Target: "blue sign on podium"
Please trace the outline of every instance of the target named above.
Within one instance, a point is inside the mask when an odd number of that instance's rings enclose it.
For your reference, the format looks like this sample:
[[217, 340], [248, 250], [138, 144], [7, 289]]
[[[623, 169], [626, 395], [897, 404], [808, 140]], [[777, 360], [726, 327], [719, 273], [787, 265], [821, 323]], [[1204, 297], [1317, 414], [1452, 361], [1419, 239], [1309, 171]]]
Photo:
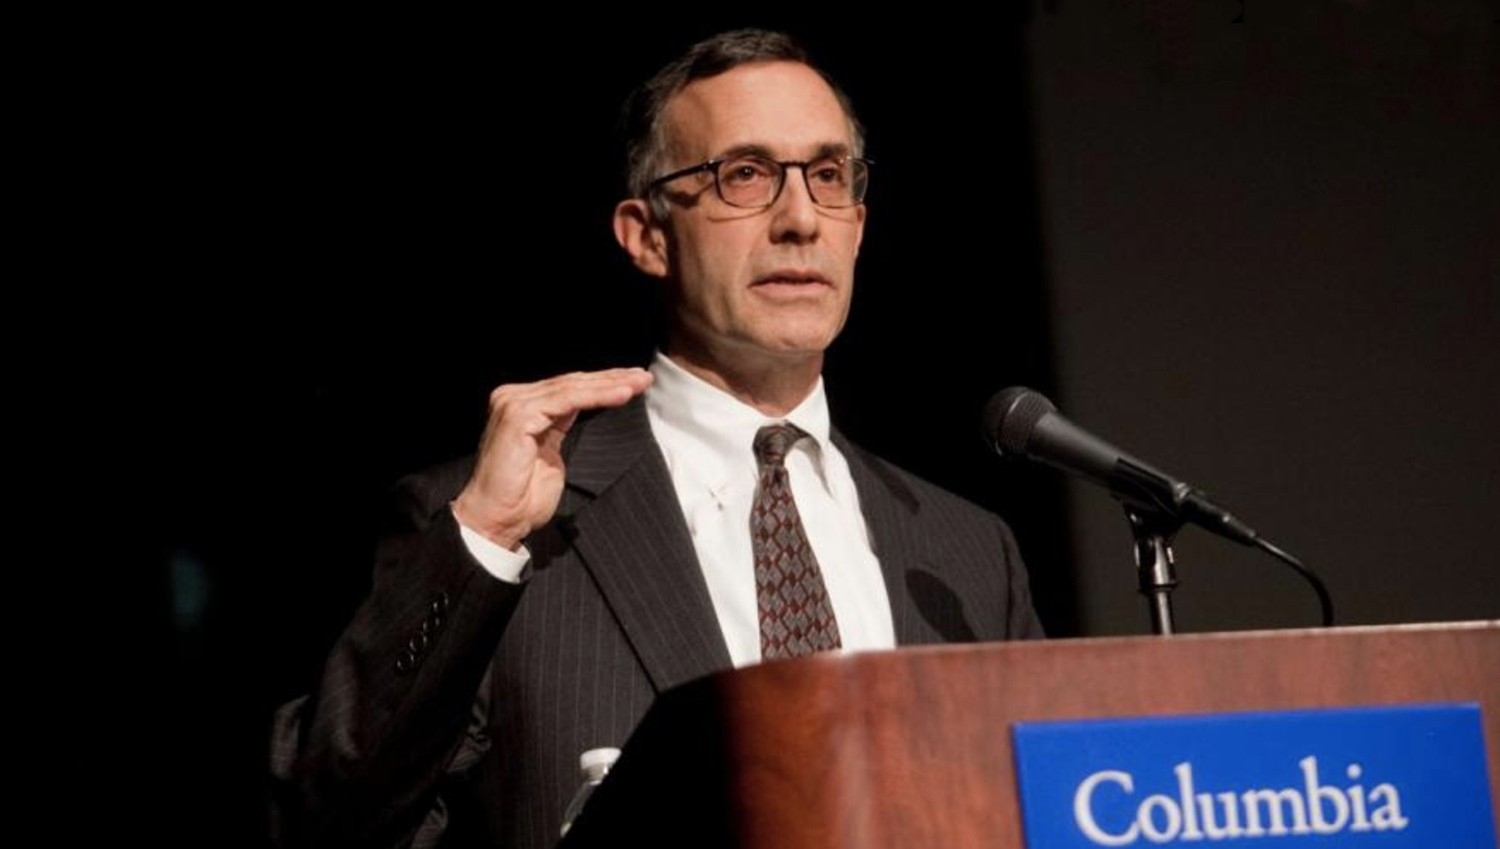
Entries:
[[1456, 704], [1264, 712], [1016, 724], [1013, 731], [1024, 828], [1029, 849], [1088, 849], [1135, 846], [1334, 847], [1389, 849], [1497, 849], [1479, 706]]

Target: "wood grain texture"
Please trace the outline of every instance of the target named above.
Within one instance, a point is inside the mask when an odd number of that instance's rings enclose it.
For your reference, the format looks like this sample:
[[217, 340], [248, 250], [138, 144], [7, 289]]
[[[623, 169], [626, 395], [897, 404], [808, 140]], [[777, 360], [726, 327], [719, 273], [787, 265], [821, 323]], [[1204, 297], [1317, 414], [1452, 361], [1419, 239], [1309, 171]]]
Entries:
[[1009, 726], [1016, 721], [1460, 701], [1481, 704], [1493, 800], [1500, 803], [1500, 622], [1476, 623], [1015, 643], [923, 648], [767, 664], [695, 682], [662, 698], [583, 818], [574, 845], [586, 845], [596, 828], [615, 843], [626, 836], [672, 845], [826, 849], [830, 847], [1018, 847], [1022, 845]]

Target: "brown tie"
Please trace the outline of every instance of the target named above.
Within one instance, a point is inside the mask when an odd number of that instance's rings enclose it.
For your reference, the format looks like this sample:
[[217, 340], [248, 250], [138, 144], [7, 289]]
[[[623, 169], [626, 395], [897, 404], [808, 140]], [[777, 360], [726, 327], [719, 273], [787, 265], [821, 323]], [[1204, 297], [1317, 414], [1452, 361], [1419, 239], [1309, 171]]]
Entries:
[[750, 517], [763, 660], [803, 656], [819, 651], [839, 648], [841, 643], [836, 619], [815, 557], [807, 538], [793, 497], [784, 460], [793, 443], [808, 435], [791, 424], [765, 425], [755, 434], [754, 447], [760, 474]]

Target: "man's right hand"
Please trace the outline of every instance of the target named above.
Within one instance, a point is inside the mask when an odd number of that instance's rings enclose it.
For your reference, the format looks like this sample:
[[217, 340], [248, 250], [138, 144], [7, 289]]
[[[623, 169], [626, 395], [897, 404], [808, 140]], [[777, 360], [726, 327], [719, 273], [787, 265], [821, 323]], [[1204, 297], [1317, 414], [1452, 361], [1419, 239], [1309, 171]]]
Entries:
[[451, 507], [461, 524], [514, 552], [526, 536], [552, 518], [560, 500], [566, 474], [560, 451], [563, 438], [582, 410], [623, 405], [650, 386], [652, 375], [642, 368], [629, 368], [568, 374], [533, 383], [502, 385], [491, 392], [488, 420], [481, 440], [474, 473]]

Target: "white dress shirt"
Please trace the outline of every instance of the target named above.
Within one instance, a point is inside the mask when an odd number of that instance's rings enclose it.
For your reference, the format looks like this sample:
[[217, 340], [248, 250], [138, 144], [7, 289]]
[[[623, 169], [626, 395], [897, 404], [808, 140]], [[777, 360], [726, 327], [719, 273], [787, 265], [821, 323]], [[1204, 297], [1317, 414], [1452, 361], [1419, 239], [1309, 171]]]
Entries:
[[[655, 378], [644, 399], [651, 430], [663, 452], [731, 659], [737, 668], [760, 661], [760, 631], [749, 518], [759, 474], [753, 447], [754, 434], [764, 425], [788, 421], [811, 436], [795, 443], [785, 460], [796, 504], [834, 609], [844, 650], [887, 649], [895, 646], [889, 599], [846, 459], [831, 441], [828, 408], [821, 378], [805, 400], [781, 419], [771, 418], [683, 369], [659, 352], [650, 368]], [[464, 541], [481, 565], [501, 580], [518, 581], [530, 553], [512, 552], [460, 524]]]
[[893, 648], [894, 630], [883, 576], [874, 554], [847, 461], [830, 440], [829, 414], [821, 378], [807, 398], [781, 420], [770, 417], [693, 375], [659, 352], [650, 368], [655, 378], [645, 397], [651, 429], [664, 454], [731, 658], [737, 667], [760, 661], [760, 637], [750, 518], [759, 472], [753, 449], [754, 434], [763, 426], [785, 420], [809, 434], [789, 450], [786, 465], [796, 505], [824, 579], [845, 650]]

